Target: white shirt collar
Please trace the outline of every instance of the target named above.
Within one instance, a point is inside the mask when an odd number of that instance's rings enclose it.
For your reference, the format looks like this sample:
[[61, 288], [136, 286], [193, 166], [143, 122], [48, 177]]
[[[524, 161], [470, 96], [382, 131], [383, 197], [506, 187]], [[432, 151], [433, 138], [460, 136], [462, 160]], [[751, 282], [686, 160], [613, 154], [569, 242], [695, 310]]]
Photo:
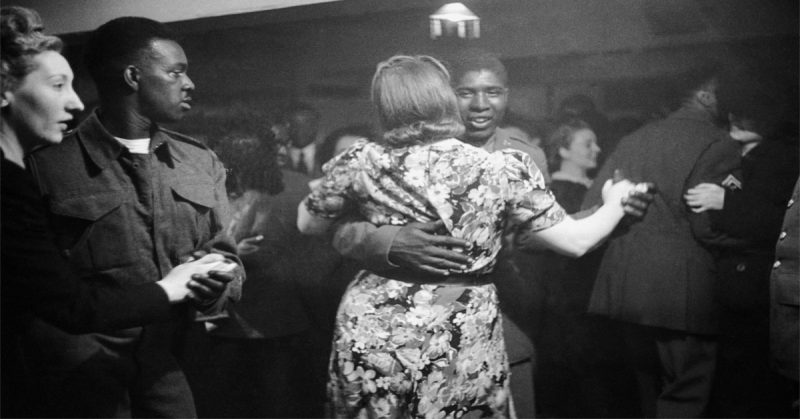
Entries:
[[129, 150], [133, 154], [149, 154], [149, 148], [151, 140], [150, 138], [130, 139], [125, 139], [117, 137], [114, 137], [118, 142]]
[[301, 152], [304, 157], [306, 166], [310, 171], [315, 165], [315, 160], [316, 144], [313, 142], [303, 148], [290, 147], [289, 150], [290, 155], [293, 166], [296, 166], [300, 156]]

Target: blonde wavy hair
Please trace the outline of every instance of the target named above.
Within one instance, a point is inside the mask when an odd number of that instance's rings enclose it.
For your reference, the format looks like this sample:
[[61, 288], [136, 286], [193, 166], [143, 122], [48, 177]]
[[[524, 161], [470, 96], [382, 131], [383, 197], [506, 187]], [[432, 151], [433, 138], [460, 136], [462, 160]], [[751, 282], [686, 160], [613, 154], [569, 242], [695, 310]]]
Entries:
[[383, 139], [386, 144], [392, 147], [400, 147], [431, 142], [442, 139], [461, 136], [464, 130], [455, 95], [450, 85], [449, 72], [441, 62], [431, 56], [423, 55], [410, 56], [406, 55], [395, 55], [387, 60], [379, 63], [372, 81], [372, 102], [376, 107], [380, 125], [384, 131]]
[[43, 34], [43, 24], [40, 15], [34, 10], [16, 6], [7, 6], [0, 9], [0, 88], [4, 91], [14, 90], [24, 77], [36, 69], [34, 57], [40, 53], [47, 51], [61, 52], [63, 44], [59, 37]]

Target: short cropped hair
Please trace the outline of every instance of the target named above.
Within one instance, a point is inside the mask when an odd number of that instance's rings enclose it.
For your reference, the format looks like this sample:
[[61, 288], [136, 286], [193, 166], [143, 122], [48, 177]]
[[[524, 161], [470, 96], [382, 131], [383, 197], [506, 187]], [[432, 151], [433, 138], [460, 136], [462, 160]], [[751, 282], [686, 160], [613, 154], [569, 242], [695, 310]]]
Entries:
[[686, 71], [672, 77], [672, 81], [673, 90], [678, 96], [680, 101], [683, 102], [692, 98], [697, 91], [705, 87], [711, 82], [718, 81], [722, 73], [723, 66], [718, 61], [704, 61], [692, 67]]
[[305, 113], [313, 115], [315, 118], [320, 119], [320, 112], [313, 106], [308, 103], [304, 102], [293, 102], [281, 112], [283, 117], [287, 119], [291, 118], [294, 115]]
[[788, 83], [761, 69], [755, 68], [737, 68], [723, 74], [717, 96], [722, 116], [731, 116], [735, 120], [749, 120], [752, 125], [751, 129], [766, 138], [777, 135], [786, 121], [796, 120], [796, 116], [792, 117], [791, 106], [797, 103], [796, 97], [792, 99], [790, 92], [791, 88]]
[[378, 64], [372, 83], [372, 101], [376, 107], [380, 124], [384, 131], [383, 139], [389, 146], [398, 147], [460, 136], [464, 129], [455, 95], [450, 85], [449, 72], [442, 63], [433, 57], [422, 55], [414, 56], [396, 55]]
[[453, 83], [458, 83], [461, 78], [467, 73], [475, 71], [487, 70], [495, 74], [504, 86], [508, 87], [508, 76], [506, 68], [497, 55], [487, 51], [479, 49], [467, 49], [455, 56], [449, 63]]
[[585, 129], [592, 130], [591, 126], [586, 122], [580, 119], [573, 118], [561, 122], [553, 131], [548, 138], [545, 147], [549, 170], [554, 171], [560, 169], [562, 159], [559, 150], [562, 148], [569, 149], [574, 139], [574, 133]]
[[86, 47], [85, 57], [85, 63], [90, 75], [97, 85], [99, 90], [104, 90], [120, 82], [125, 67], [138, 61], [149, 49], [153, 40], [167, 40], [176, 41], [175, 35], [161, 22], [141, 17], [121, 17], [112, 20], [98, 27], [91, 35]]
[[43, 34], [43, 24], [41, 18], [37, 12], [31, 9], [16, 6], [0, 7], [0, 74], [2, 91], [12, 90], [18, 85], [19, 81], [37, 68], [33, 62], [33, 57], [45, 51], [61, 52], [63, 45], [62, 41], [57, 37]]

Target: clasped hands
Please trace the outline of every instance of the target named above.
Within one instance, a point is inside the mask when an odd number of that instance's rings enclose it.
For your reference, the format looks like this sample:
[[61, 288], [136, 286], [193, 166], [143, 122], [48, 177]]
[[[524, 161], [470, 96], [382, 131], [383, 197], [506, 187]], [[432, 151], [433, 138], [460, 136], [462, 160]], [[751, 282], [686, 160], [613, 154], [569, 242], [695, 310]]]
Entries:
[[188, 300], [194, 304], [197, 309], [204, 309], [220, 298], [226, 290], [228, 284], [234, 280], [238, 274], [239, 266], [222, 255], [214, 253], [209, 254], [201, 250], [197, 250], [189, 256], [183, 258], [180, 265], [175, 266], [163, 279], [157, 282], [165, 291], [171, 304]]
[[[460, 249], [468, 247], [469, 243], [465, 240], [444, 234], [444, 223], [440, 220], [433, 222], [423, 223], [419, 222], [407, 224], [401, 228], [393, 240], [388, 257], [390, 262], [404, 268], [435, 275], [448, 275], [449, 272], [464, 269], [470, 262], [468, 256], [453, 249]], [[621, 197], [621, 204], [627, 218], [634, 220], [643, 218], [656, 193], [656, 186], [652, 183], [637, 183], [625, 196]], [[612, 182], [617, 183], [624, 180], [624, 176], [620, 170], [615, 170]]]
[[[644, 217], [649, 206], [652, 202], [657, 192], [656, 185], [650, 182], [640, 182], [635, 185], [626, 196], [622, 197], [621, 202], [626, 215], [635, 219], [640, 219]], [[613, 174], [612, 183], [617, 183], [626, 179], [621, 169], [616, 169]]]

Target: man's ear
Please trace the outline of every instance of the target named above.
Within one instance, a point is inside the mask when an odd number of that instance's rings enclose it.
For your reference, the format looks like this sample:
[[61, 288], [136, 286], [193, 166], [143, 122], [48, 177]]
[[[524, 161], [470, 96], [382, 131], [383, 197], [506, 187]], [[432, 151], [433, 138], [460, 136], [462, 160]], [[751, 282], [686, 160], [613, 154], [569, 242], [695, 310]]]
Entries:
[[708, 90], [699, 90], [696, 94], [697, 100], [703, 105], [707, 107], [714, 105], [716, 102], [716, 97], [714, 93]]
[[559, 156], [563, 159], [567, 158], [569, 151], [569, 150], [563, 147], [559, 147], [558, 150]]
[[138, 68], [132, 65], [130, 65], [125, 68], [123, 75], [124, 80], [126, 85], [135, 91], [138, 90], [138, 84], [140, 76]]
[[5, 89], [2, 93], [2, 98], [0, 101], [0, 108], [5, 108], [9, 106], [10, 105], [10, 101], [8, 96], [12, 94], [10, 91], [6, 90]]

